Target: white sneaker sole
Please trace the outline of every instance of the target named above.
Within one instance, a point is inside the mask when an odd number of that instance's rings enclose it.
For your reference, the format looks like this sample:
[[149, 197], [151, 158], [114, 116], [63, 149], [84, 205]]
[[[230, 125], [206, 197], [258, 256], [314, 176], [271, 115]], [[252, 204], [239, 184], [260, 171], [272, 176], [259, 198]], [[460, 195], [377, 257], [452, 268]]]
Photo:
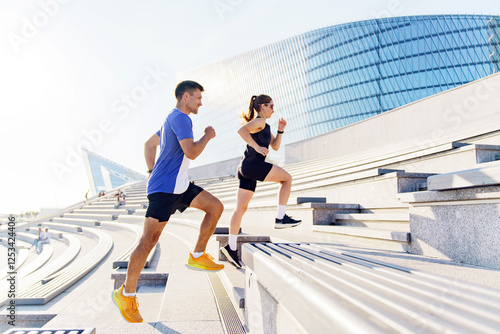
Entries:
[[228, 261], [230, 263], [235, 267], [238, 269], [242, 268], [242, 266], [238, 265], [229, 254], [225, 248], [226, 247], [221, 247], [220, 250], [224, 255]]
[[279, 229], [290, 228], [295, 227], [301, 224], [301, 222], [293, 224], [275, 224], [275, 229]]

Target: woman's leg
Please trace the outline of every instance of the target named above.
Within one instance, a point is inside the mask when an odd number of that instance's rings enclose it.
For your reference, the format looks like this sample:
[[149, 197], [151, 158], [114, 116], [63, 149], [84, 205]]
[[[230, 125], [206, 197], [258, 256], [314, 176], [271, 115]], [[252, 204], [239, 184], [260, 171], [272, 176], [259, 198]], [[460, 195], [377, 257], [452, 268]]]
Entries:
[[230, 221], [230, 227], [228, 245], [223, 247], [220, 249], [230, 263], [237, 268], [241, 268], [242, 267], [239, 261], [239, 256], [237, 250], [237, 238], [241, 224], [242, 218], [248, 207], [249, 202], [253, 196], [254, 192], [248, 189], [238, 188], [237, 192], [237, 196], [236, 207], [231, 216]]
[[276, 182], [281, 184], [279, 193], [278, 200], [279, 205], [286, 205], [290, 196], [292, 179], [291, 175], [282, 168], [275, 165], [273, 167], [264, 180], [264, 181], [269, 182]]
[[238, 235], [239, 230], [241, 225], [242, 218], [248, 207], [250, 201], [253, 196], [254, 192], [246, 189], [238, 188], [237, 192], [237, 196], [236, 207], [230, 219], [230, 234], [234, 235]]
[[275, 228], [279, 229], [297, 226], [301, 223], [301, 220], [297, 220], [290, 217], [285, 214], [286, 209], [286, 205], [290, 196], [292, 179], [291, 175], [282, 168], [274, 165], [271, 170], [266, 177], [264, 181], [277, 182], [281, 184], [278, 201], [279, 201], [278, 209], [277, 213], [276, 218]]

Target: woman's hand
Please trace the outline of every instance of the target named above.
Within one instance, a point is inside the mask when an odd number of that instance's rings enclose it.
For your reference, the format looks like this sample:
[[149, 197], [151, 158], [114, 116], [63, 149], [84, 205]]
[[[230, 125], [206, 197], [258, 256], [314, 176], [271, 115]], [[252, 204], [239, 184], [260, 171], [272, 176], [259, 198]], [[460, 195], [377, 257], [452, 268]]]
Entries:
[[284, 131], [285, 128], [287, 124], [287, 122], [281, 117], [280, 119], [279, 117], [278, 130], [280, 131]]
[[264, 147], [259, 146], [254, 150], [258, 153], [264, 156], [268, 156], [266, 155], [270, 152], [269, 151], [268, 149]]

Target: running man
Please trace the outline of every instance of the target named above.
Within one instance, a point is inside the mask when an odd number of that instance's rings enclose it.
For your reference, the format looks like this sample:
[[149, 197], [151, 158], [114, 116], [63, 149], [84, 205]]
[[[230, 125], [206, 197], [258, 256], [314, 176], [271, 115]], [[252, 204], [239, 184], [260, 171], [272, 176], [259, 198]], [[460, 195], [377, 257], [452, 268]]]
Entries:
[[[170, 217], [177, 209], [181, 212], [190, 207], [200, 209], [206, 213], [201, 223], [198, 239], [193, 252], [189, 254], [187, 266], [194, 269], [213, 271], [222, 270], [224, 266], [213, 261], [213, 257], [205, 252], [206, 246], [224, 209], [222, 203], [215, 197], [208, 192], [188, 181], [188, 176], [187, 172], [190, 160], [196, 159], [202, 152], [210, 140], [216, 136], [214, 129], [210, 126], [205, 129], [204, 134], [198, 141], [194, 142], [190, 114], [197, 114], [201, 105], [203, 86], [193, 81], [183, 81], [177, 85], [175, 92], [177, 103], [176, 107], [169, 113], [161, 129], [145, 142], [145, 157], [150, 176], [148, 181], [147, 190], [149, 204], [145, 217], [143, 233], [139, 243], [130, 256], [125, 283], [118, 289], [113, 291], [113, 299], [119, 308], [123, 317], [130, 322], [142, 322], [144, 318], [139, 314], [136, 292], [137, 281], [149, 254], [158, 241], [163, 229]], [[155, 164], [157, 146], [161, 146], [159, 156]]]

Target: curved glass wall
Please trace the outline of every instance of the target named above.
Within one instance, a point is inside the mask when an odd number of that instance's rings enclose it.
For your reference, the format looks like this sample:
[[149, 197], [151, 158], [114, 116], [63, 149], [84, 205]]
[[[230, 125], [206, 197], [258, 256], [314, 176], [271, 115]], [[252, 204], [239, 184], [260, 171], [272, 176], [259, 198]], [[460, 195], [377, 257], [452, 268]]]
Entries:
[[91, 189], [91, 194], [94, 195], [101, 191], [107, 191], [135, 181], [139, 181], [147, 178], [143, 175], [110, 160], [96, 154], [85, 149], [82, 149], [83, 156]]
[[288, 123], [282, 145], [313, 137], [489, 75], [500, 70], [500, 20], [499, 16], [477, 15], [431, 15], [377, 19], [332, 26], [305, 33], [240, 55], [182, 73], [178, 80], [196, 80], [205, 87], [204, 104], [198, 115], [194, 116], [195, 137], [201, 136], [205, 127], [212, 124], [218, 135], [205, 151], [192, 165], [197, 166], [241, 156], [245, 144], [237, 134], [238, 123], [237, 114], [248, 107], [251, 95], [268, 94], [274, 99], [276, 113], [269, 123], [275, 133], [278, 116], [284, 116]]

